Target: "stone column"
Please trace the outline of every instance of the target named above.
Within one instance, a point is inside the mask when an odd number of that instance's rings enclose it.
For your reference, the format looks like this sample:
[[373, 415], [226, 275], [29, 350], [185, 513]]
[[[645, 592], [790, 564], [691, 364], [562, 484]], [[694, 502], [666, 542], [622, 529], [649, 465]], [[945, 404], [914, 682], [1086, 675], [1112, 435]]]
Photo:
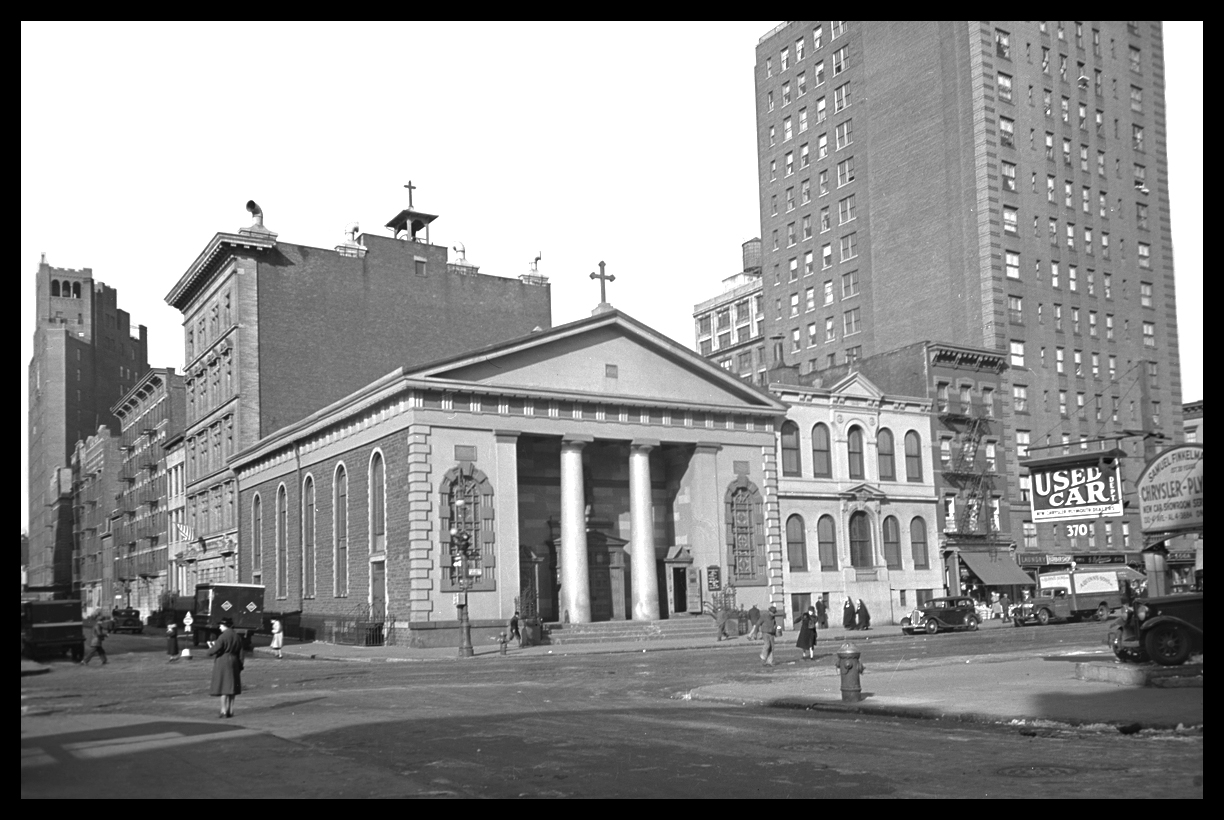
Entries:
[[560, 618], [564, 621], [567, 612], [571, 623], [590, 623], [591, 611], [585, 509], [585, 499], [582, 454], [583, 448], [592, 439], [580, 437], [568, 437], [562, 440], [561, 455], [561, 549], [560, 560], [562, 569]]
[[631, 446], [629, 467], [631, 540], [630, 549], [632, 568], [633, 620], [656, 620], [660, 618], [654, 532], [652, 488], [649, 455], [650, 451], [660, 444], [656, 441], [634, 441]]

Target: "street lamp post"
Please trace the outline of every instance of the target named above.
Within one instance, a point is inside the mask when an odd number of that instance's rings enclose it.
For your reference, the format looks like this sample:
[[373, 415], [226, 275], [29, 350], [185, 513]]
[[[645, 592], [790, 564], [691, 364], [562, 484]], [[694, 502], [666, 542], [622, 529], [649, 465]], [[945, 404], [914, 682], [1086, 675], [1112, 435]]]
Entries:
[[450, 547], [452, 555], [452, 568], [459, 591], [456, 602], [461, 638], [459, 649], [459, 658], [472, 657], [474, 653], [471, 637], [471, 629], [467, 603], [467, 594], [472, 585], [474, 578], [481, 573], [472, 551], [480, 547], [473, 543], [472, 533], [466, 530], [465, 499], [459, 498], [454, 501], [455, 521], [450, 530]]

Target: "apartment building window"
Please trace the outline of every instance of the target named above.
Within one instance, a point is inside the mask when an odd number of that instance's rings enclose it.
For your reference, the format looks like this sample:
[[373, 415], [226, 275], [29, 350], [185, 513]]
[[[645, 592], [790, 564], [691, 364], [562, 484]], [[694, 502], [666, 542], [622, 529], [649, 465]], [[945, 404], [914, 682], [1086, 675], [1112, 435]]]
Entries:
[[769, 175], [770, 182], [776, 180], [776, 160], [770, 160], [770, 177]]
[[998, 57], [1010, 59], [1010, 34], [1000, 29], [995, 29], [995, 35], [996, 53]]
[[1045, 117], [1052, 118], [1053, 114], [1052, 107], [1052, 91], [1049, 89], [1043, 89], [1042, 100], [1043, 98], [1043, 112]]
[[1092, 353], [1090, 358], [1091, 366], [1091, 374], [1094, 379], [1098, 378], [1100, 374], [1100, 354], [1096, 352]]
[[[1075, 265], [1068, 265], [1068, 288], [1070, 292], [1077, 292], [1078, 283], [1077, 268]], [[1073, 235], [1073, 231], [1068, 237], [1068, 245], [1074, 251]], [[1076, 319], [1076, 332], [1078, 332], [1078, 308], [1074, 308], [1073, 312]], [[1067, 226], [1073, 229], [1074, 226]]]
[[1067, 391], [1063, 390], [1058, 391], [1059, 409], [1060, 416], [1067, 417], [1068, 415]]
[[796, 76], [797, 97], [801, 98], [806, 95], [806, 72], [801, 72]]
[[1141, 305], [1144, 307], [1153, 307], [1153, 285], [1149, 282], [1141, 282], [1140, 285]]
[[820, 213], [820, 231], [823, 233], [831, 229], [831, 222], [830, 207], [826, 206], [821, 208]]
[[803, 108], [798, 111], [798, 127], [799, 133], [805, 133], [808, 127], [807, 109]]
[[777, 195], [771, 195], [770, 200], [770, 207], [771, 215], [776, 216], [778, 212], [777, 205]]
[[1007, 278], [1020, 279], [1020, 256], [1018, 252], [1010, 251], [1005, 251], [1005, 270]]
[[794, 157], [793, 152], [787, 152], [785, 156], [785, 175], [788, 177], [794, 174]]
[[1001, 171], [1003, 190], [1014, 192], [1016, 191], [1016, 164], [1004, 161], [1001, 164]]
[[825, 321], [825, 342], [831, 342], [836, 341], [835, 321], [833, 317], [827, 317]]
[[791, 86], [789, 81], [782, 83], [782, 107], [788, 107], [792, 100], [791, 91]]
[[1143, 269], [1150, 269], [1151, 265], [1151, 247], [1148, 243], [1137, 243], [1138, 261], [1139, 267]]
[[813, 50], [817, 50], [821, 48], [823, 44], [823, 25], [816, 25], [813, 30]]
[[814, 64], [814, 74], [813, 83], [816, 88], [823, 85], [825, 81], [825, 64], [822, 60]]
[[855, 177], [854, 164], [854, 157], [849, 157], [837, 164], [837, 169], [838, 187], [842, 187], [847, 184], [854, 181]]
[[817, 344], [817, 327], [816, 323], [809, 323], [807, 327], [807, 334], [808, 338], [807, 343], [809, 347], [815, 347]]
[[1014, 121], [1005, 117], [1000, 117], [999, 122], [1001, 145], [1005, 147], [1014, 147], [1014, 134], [1015, 128]]
[[772, 112], [775, 106], [773, 92], [768, 90], [767, 95], [767, 111]]
[[791, 352], [799, 352], [801, 349], [801, 336], [799, 328], [794, 328], [791, 332]]
[[1155, 361], [1148, 361], [1147, 365], [1149, 384], [1152, 388], [1158, 387], [1158, 363]]
[[[804, 169], [808, 168], [810, 163], [809, 152], [809, 148], [807, 144], [801, 145], [800, 154], [800, 168]], [[825, 138], [822, 134], [820, 138], [822, 146]]]
[[860, 313], [860, 308], [854, 308], [844, 313], [844, 336], [849, 336], [857, 333], [861, 331]]
[[812, 236], [812, 232], [811, 215], [804, 215], [802, 218], [802, 236], [804, 240], [810, 239]]
[[790, 141], [793, 137], [792, 120], [790, 116], [783, 119], [783, 141]]
[[1003, 206], [1003, 227], [1005, 232], [1014, 235], [1018, 233], [1018, 209], [1008, 206]]
[[[817, 139], [817, 148], [816, 157], [818, 160], [825, 159], [828, 154], [828, 147], [827, 134], [820, 134]], [[806, 146], [804, 146], [803, 165], [801, 166], [806, 168], [807, 158]]]
[[831, 244], [827, 243], [822, 246], [822, 269], [827, 269], [832, 267], [833, 262]]
[[1090, 310], [1088, 318], [1089, 324], [1089, 334], [1091, 338], [1097, 338], [1098, 334], [1097, 327], [1097, 312]]
[[1135, 163], [1133, 166], [1133, 171], [1134, 187], [1139, 190], [1142, 190], [1146, 188], [1146, 171], [1145, 166]]
[[851, 195], [839, 201], [839, 224], [844, 224], [855, 219], [856, 217], [855, 195]]
[[[1060, 284], [1059, 261], [1052, 260], [1050, 263], [1050, 271], [1051, 287], [1056, 289], [1060, 288]], [[1056, 320], [1061, 320], [1061, 308], [1055, 305]], [[1061, 329], [1060, 324], [1058, 329]]]
[[807, 311], [812, 311], [815, 307], [815, 288], [807, 288], [805, 292], [805, 302]]
[[1013, 100], [1013, 85], [1011, 76], [1000, 72], [997, 76], [998, 91], [998, 95], [1001, 100], [1009, 102]]
[[835, 89], [834, 98], [834, 112], [837, 113], [847, 108], [851, 101], [850, 92], [850, 84], [846, 83]]
[[1050, 50], [1045, 47], [1041, 47], [1041, 64], [1043, 73], [1049, 75], [1050, 73]]
[[1073, 359], [1074, 375], [1078, 378], [1083, 378], [1083, 362], [1082, 351], [1078, 350], [1073, 350]]
[[1060, 111], [1062, 122], [1069, 125], [1069, 119], [1070, 101], [1068, 97], [1064, 96], [1061, 98]]
[[833, 57], [833, 75], [836, 76], [843, 72], [848, 66], [848, 46], [845, 46], [835, 51]]
[[1013, 397], [1013, 406], [1014, 412], [1021, 413], [1028, 412], [1027, 403], [1027, 386], [1014, 384], [1012, 388]]
[[[1093, 229], [1085, 226], [1083, 235], [1085, 251], [1086, 254], [1093, 255]], [[1088, 289], [1089, 295], [1092, 295], [1092, 270], [1088, 271]]]
[[1029, 455], [1029, 450], [1031, 443], [1031, 435], [1029, 431], [1023, 430], [1016, 430], [1016, 454], [1017, 458], [1027, 458]]
[[1009, 350], [1009, 363], [1014, 367], [1024, 367], [1025, 361], [1025, 344], [1023, 341], [1011, 340]]
[[852, 233], [848, 235], [840, 238], [840, 261], [844, 262], [850, 259], [857, 257], [857, 233]]
[[843, 300], [852, 297], [859, 295], [858, 271], [853, 271], [842, 275]]
[[1130, 107], [1133, 112], [1142, 113], [1143, 109], [1143, 91], [1141, 87], [1131, 85], [1130, 90]]
[[1137, 73], [1142, 73], [1142, 62], [1141, 51], [1139, 47], [1129, 46], [1129, 66], [1131, 71]]
[[799, 275], [798, 272], [798, 262], [797, 258], [793, 257], [789, 260], [789, 281], [792, 282], [797, 281]]
[[1133, 149], [1140, 152], [1144, 151], [1144, 130], [1142, 126], [1138, 125], [1132, 125], [1132, 143]]
[[951, 439], [947, 438], [942, 438], [940, 441], [940, 459], [941, 465], [945, 468], [949, 467], [952, 461], [951, 454]]
[[810, 179], [804, 179], [800, 186], [800, 192], [801, 204], [808, 204], [811, 199], [811, 192]]
[[1021, 296], [1008, 295], [1008, 305], [1009, 321], [1015, 324], [1023, 324], [1023, 312], [1022, 307], [1023, 301]]
[[786, 208], [787, 212], [793, 211], [795, 206], [794, 201], [794, 188], [791, 187], [786, 190]]
[[827, 306], [833, 304], [834, 298], [833, 280], [829, 280], [824, 283], [823, 292], [823, 304]]
[[789, 48], [783, 48], [780, 53], [780, 71], [786, 71], [789, 67], [789, 55], [790, 53]]
[[1061, 347], [1056, 347], [1055, 356], [1055, 363], [1056, 373], [1061, 374], [1065, 374], [1065, 348]]
[[768, 57], [766, 59], [766, 77], [768, 78], [773, 76], [772, 62], [772, 58]]
[[[1106, 341], [1114, 341], [1114, 317], [1108, 313], [1105, 320], [1106, 334]], [[1111, 379], [1113, 375], [1111, 371]]]
[[790, 316], [794, 317], [799, 315], [799, 293], [792, 293], [790, 296]]
[[1144, 347], [1156, 348], [1155, 327], [1154, 323], [1145, 321], [1142, 325], [1143, 341]]
[[[1106, 260], [1110, 260], [1110, 236], [1108, 232], [1102, 230], [1101, 237], [1101, 244], [1102, 258]], [[1105, 274], [1106, 288], [1106, 299], [1110, 298], [1108, 290], [1108, 284], [1109, 274]]]
[[829, 172], [826, 170], [821, 170], [818, 174], [819, 195], [823, 196], [829, 193]]
[[852, 142], [853, 137], [852, 132], [852, 120], [848, 120], [836, 126], [836, 149], [841, 150]]
[[1137, 227], [1142, 230], [1147, 230], [1149, 226], [1148, 221], [1148, 206], [1143, 203], [1136, 203], [1136, 215]]
[[815, 124], [818, 125], [825, 122], [827, 114], [826, 107], [826, 97], [822, 97], [816, 102], [815, 113]]
[[1059, 56], [1059, 69], [1060, 79], [1064, 82], [1068, 82], [1068, 60], [1067, 55], [1061, 54]]
[[796, 62], [801, 62], [804, 58], [804, 39], [801, 38], [795, 42], [795, 48]]

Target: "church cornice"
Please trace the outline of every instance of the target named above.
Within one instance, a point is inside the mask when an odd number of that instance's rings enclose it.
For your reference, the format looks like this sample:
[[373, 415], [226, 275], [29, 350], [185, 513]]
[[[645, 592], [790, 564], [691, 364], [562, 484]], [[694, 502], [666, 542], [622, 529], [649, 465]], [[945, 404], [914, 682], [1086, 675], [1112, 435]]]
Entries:
[[165, 301], [174, 308], [184, 312], [194, 296], [211, 278], [226, 259], [236, 251], [256, 251], [274, 248], [276, 243], [274, 234], [266, 235], [246, 233], [222, 233], [215, 235], [166, 296]]

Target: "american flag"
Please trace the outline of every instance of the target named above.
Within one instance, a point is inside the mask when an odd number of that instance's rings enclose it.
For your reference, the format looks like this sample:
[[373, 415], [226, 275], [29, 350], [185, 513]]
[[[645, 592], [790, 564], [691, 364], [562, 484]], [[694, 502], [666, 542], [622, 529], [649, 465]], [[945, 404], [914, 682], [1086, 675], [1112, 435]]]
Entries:
[[178, 532], [179, 540], [192, 541], [193, 537], [191, 528], [183, 524], [175, 524]]

